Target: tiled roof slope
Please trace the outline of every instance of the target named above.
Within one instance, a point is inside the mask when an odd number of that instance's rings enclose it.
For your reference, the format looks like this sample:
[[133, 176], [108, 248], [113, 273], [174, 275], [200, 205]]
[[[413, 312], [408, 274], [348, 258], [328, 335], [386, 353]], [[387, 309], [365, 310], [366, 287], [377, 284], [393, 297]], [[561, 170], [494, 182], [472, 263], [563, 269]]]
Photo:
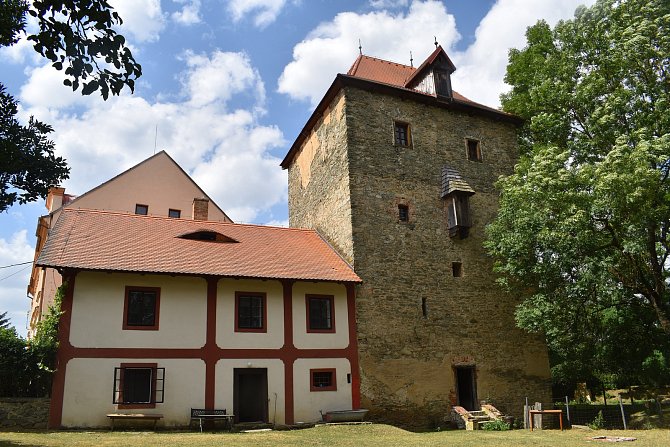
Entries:
[[[406, 88], [406, 83], [418, 69], [409, 66], [376, 58], [360, 54], [354, 63], [347, 73], [347, 75], [382, 83], [389, 84], [401, 88]], [[483, 107], [487, 107], [470, 100], [456, 91], [453, 91], [453, 97], [458, 100], [477, 105]]]
[[[94, 210], [65, 209], [54, 226], [36, 264], [40, 266], [89, 270], [224, 276], [233, 277], [361, 282], [359, 278], [348, 264], [313, 230], [296, 229], [206, 221], [201, 221], [152, 216], [143, 216]], [[186, 239], [177, 236], [200, 231], [216, 232], [238, 242], [220, 242]]]

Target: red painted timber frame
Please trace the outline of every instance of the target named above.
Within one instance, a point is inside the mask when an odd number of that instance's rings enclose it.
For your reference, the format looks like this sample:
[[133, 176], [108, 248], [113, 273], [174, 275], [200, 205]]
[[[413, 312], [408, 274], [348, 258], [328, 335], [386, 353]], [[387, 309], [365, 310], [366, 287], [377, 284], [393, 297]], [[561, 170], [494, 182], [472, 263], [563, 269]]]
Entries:
[[59, 343], [53, 380], [48, 428], [58, 428], [62, 427], [62, 415], [65, 379], [68, 362], [75, 358], [174, 359], [202, 359], [205, 363], [205, 409], [215, 409], [215, 369], [218, 361], [224, 359], [279, 359], [283, 361], [285, 382], [285, 424], [294, 424], [294, 403], [293, 366], [296, 359], [311, 358], [346, 358], [350, 361], [352, 380], [352, 409], [360, 409], [360, 379], [355, 311], [355, 283], [345, 283], [347, 295], [347, 308], [349, 324], [349, 345], [342, 349], [297, 349], [293, 341], [293, 298], [292, 291], [295, 280], [283, 280], [284, 330], [284, 345], [278, 349], [222, 349], [216, 343], [216, 334], [217, 292], [219, 277], [205, 277], [207, 284], [207, 305], [206, 342], [202, 348], [173, 349], [169, 348], [78, 348], [69, 343], [73, 300], [77, 271], [65, 271], [62, 276], [67, 285], [61, 306], [62, 314], [60, 318], [58, 335]]

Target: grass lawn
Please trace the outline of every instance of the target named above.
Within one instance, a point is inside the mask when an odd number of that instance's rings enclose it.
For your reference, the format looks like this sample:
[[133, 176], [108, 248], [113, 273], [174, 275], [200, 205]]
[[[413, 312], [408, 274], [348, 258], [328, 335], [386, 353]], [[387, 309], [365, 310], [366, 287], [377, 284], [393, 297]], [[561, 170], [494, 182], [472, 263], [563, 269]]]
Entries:
[[507, 446], [554, 447], [612, 445], [608, 442], [594, 441], [589, 438], [598, 435], [635, 437], [637, 441], [617, 445], [636, 447], [670, 446], [670, 430], [588, 431], [575, 429], [562, 432], [555, 430], [534, 431], [518, 430], [505, 432], [465, 431], [449, 431], [426, 433], [412, 433], [392, 426], [375, 424], [354, 426], [322, 426], [304, 430], [233, 434], [225, 432], [208, 433], [190, 432], [116, 432], [96, 431], [19, 432], [0, 432], [0, 446], [108, 446], [112, 447], [127, 446], [217, 446], [268, 447], [297, 446], [303, 447], [328, 446], [360, 447], [365, 446], [426, 446], [491, 447]]

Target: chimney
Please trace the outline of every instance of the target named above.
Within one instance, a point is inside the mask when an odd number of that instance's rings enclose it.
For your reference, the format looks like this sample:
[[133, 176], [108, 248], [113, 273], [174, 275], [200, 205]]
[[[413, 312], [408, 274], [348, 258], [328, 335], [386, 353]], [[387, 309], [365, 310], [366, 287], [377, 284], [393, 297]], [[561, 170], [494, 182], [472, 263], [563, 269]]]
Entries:
[[63, 205], [63, 201], [65, 190], [65, 188], [59, 187], [51, 187], [48, 191], [46, 202], [46, 207], [49, 212], [53, 212], [55, 210], [59, 208]]
[[202, 197], [204, 198], [194, 198], [193, 203], [193, 220], [208, 220], [208, 209], [209, 199]]

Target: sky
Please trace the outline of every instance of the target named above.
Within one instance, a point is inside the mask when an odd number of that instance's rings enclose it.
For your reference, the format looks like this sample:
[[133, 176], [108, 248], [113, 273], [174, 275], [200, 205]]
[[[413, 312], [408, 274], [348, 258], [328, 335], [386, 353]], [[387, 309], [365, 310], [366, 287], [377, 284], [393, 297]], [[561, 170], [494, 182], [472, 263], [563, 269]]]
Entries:
[[[132, 95], [128, 90], [105, 101], [98, 95], [84, 96], [62, 85], [63, 75], [49, 65], [24, 38], [12, 47], [0, 48], [0, 79], [20, 104], [20, 121], [27, 122], [30, 115], [53, 126], [57, 155], [65, 157], [71, 169], [70, 178], [63, 183], [66, 193], [80, 195], [159, 151], [166, 150], [235, 222], [288, 226], [287, 173], [278, 165], [337, 74], [346, 72], [359, 54], [359, 40], [363, 54], [409, 65], [411, 53], [416, 67], [433, 51], [436, 39], [458, 68], [451, 78], [454, 90], [484, 105], [499, 107], [499, 95], [509, 89], [503, 81], [509, 48], [524, 48], [526, 28], [542, 19], [553, 25], [560, 19], [570, 19], [579, 4], [592, 5], [592, 0], [154, 0], [108, 0], [124, 19], [119, 28], [144, 71]], [[33, 203], [14, 206], [0, 214], [0, 313], [6, 311], [20, 335], [25, 336], [30, 300], [26, 293], [31, 264], [11, 266], [33, 261], [37, 218], [46, 213], [43, 199]], [[36, 24], [28, 21], [28, 33]]]

